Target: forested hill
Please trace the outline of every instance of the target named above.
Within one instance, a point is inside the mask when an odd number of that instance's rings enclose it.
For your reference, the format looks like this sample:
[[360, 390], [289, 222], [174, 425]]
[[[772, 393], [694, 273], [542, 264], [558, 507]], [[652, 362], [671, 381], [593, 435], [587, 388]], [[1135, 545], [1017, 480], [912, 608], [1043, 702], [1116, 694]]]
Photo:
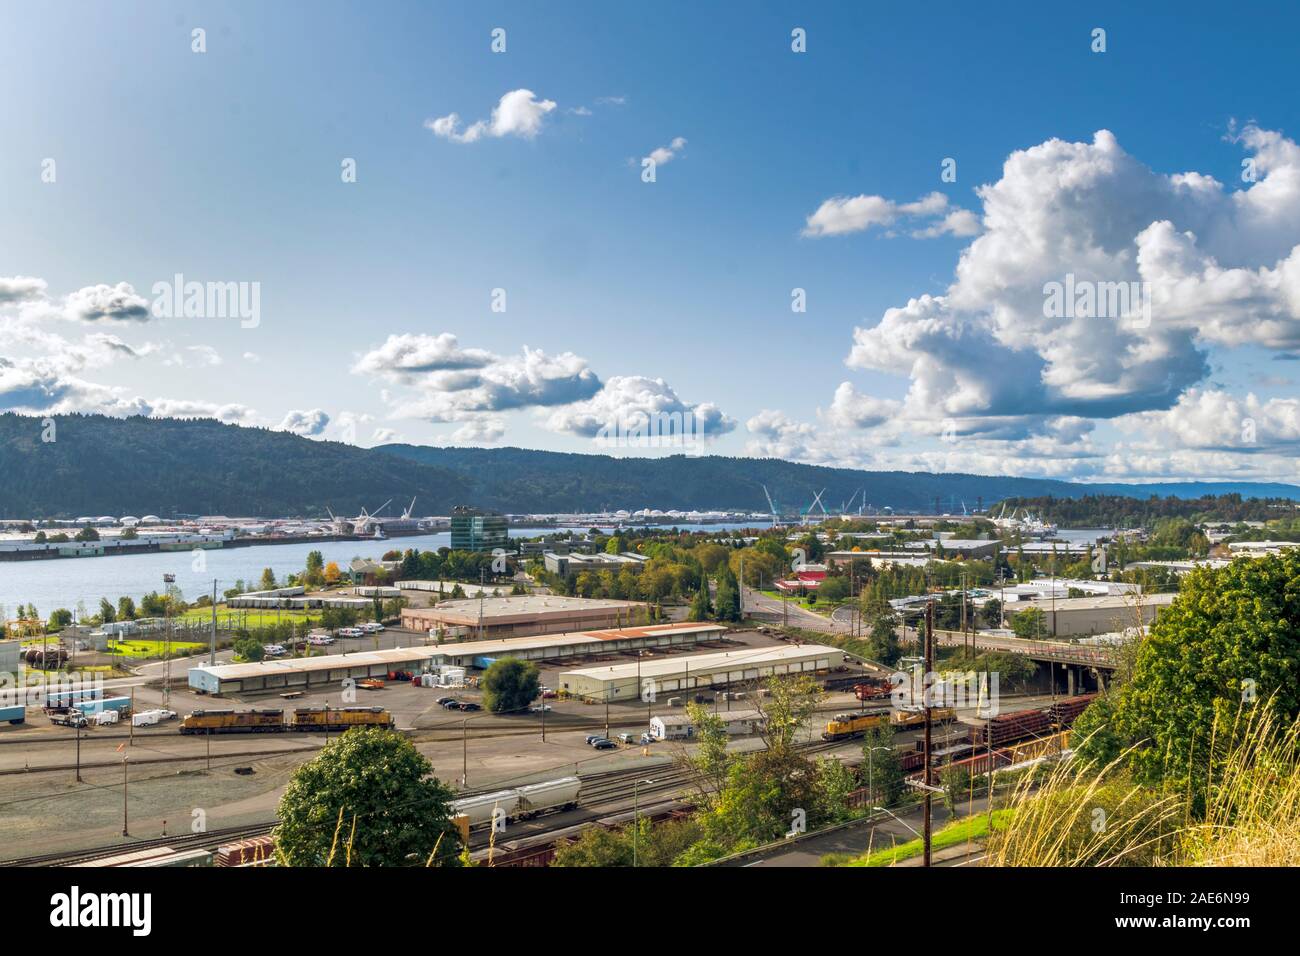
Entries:
[[[857, 496], [854, 503], [930, 512], [937, 497], [942, 511], [959, 512], [1012, 497], [1070, 499], [1119, 489], [1053, 480], [950, 474], [863, 471], [803, 465], [779, 460], [717, 457], [624, 458], [507, 448], [493, 449], [392, 445], [371, 449], [205, 420], [58, 416], [55, 442], [42, 442], [41, 418], [0, 413], [0, 518], [213, 514], [252, 516], [322, 516], [327, 509], [352, 515], [392, 498], [401, 505], [418, 496], [417, 514], [446, 514], [459, 503], [517, 513], [630, 508], [766, 510], [765, 484], [782, 510], [805, 510], [819, 490], [831, 510]], [[1259, 485], [1261, 494], [1300, 498], [1300, 487]], [[1134, 487], [1134, 495], [1180, 494], [1180, 485]], [[1231, 489], [1249, 495], [1249, 486], [1236, 482]], [[1194, 485], [1196, 496], [1215, 486]]]
[[406, 501], [418, 494], [426, 503], [462, 501], [471, 493], [467, 482], [455, 473], [340, 443], [311, 440], [284, 432], [230, 425], [207, 419], [186, 420], [87, 416], [57, 416], [55, 442], [42, 442], [41, 418], [0, 414], [0, 517], [76, 517], [84, 515], [201, 515], [276, 516], [325, 515], [327, 506], [337, 514], [356, 515], [362, 507], [374, 509], [390, 497]]
[[1057, 497], [1039, 498], [1013, 498], [999, 504], [995, 512], [1000, 514], [1004, 505], [1006, 515], [1023, 508], [1043, 519], [1067, 527], [1127, 528], [1134, 527], [1149, 527], [1162, 518], [1184, 518], [1198, 522], [1215, 520], [1230, 524], [1245, 521], [1263, 521], [1293, 516], [1297, 504], [1292, 486], [1260, 484], [1259, 493], [1270, 497], [1244, 497], [1238, 492], [1224, 492], [1217, 495], [1206, 494], [1184, 497], [1167, 496], [1138, 498], [1106, 494], [1067, 499]]

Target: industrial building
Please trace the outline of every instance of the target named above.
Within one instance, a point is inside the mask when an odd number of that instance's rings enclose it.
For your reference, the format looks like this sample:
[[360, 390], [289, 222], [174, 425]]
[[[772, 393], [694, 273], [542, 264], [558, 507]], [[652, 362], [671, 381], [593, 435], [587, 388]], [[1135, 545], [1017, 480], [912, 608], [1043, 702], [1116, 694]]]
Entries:
[[640, 602], [545, 595], [512, 595], [496, 598], [451, 600], [426, 608], [404, 607], [401, 616], [402, 627], [409, 630], [431, 632], [469, 628], [482, 638], [500, 638], [627, 626], [637, 623], [647, 623], [648, 606]]
[[617, 554], [603, 553], [588, 554], [576, 553], [561, 553], [547, 550], [543, 555], [545, 569], [550, 573], [562, 576], [589, 570], [608, 570], [621, 571], [624, 567], [639, 571], [648, 558], [644, 555], [632, 552], [625, 552]]
[[645, 690], [661, 695], [718, 685], [735, 684], [781, 674], [822, 672], [843, 667], [844, 651], [828, 646], [808, 644], [745, 649], [709, 654], [681, 656], [572, 670], [559, 674], [559, 689], [574, 696], [595, 701], [620, 701], [637, 700]]
[[[682, 714], [655, 715], [651, 718], [649, 729], [650, 736], [658, 740], [674, 740], [689, 739], [695, 737], [695, 728], [689, 716]], [[760, 711], [754, 710], [724, 712], [717, 715], [723, 720], [723, 731], [732, 736], [750, 735], [759, 732], [765, 723], [765, 717]]]
[[496, 548], [506, 548], [509, 540], [507, 518], [501, 514], [463, 506], [453, 508], [451, 519], [451, 533], [450, 548], [455, 551], [491, 551]]
[[316, 594], [307, 595], [304, 587], [300, 586], [248, 592], [229, 598], [226, 603], [228, 608], [289, 609], [346, 608], [363, 611], [373, 608], [373, 601], [366, 598]]
[[725, 634], [726, 628], [717, 624], [678, 623], [612, 630], [603, 630], [499, 640], [479, 641], [311, 657], [194, 667], [189, 670], [188, 684], [192, 689], [209, 694], [231, 694], [335, 684], [346, 678], [381, 676], [394, 669], [421, 672], [437, 667], [485, 667], [495, 660], [508, 657], [537, 661], [587, 657], [638, 650], [689, 646]]
[[1149, 625], [1162, 609], [1172, 604], [1178, 595], [1169, 593], [1131, 594], [1016, 602], [1004, 605], [1004, 613], [1009, 623], [1013, 616], [1029, 608], [1037, 608], [1045, 614], [1043, 627], [1044, 637], [1067, 637], [1099, 634], [1118, 631], [1138, 625]]
[[506, 657], [535, 661], [550, 661], [648, 649], [694, 646], [699, 642], [718, 638], [727, 632], [724, 626], [704, 623], [682, 622], [619, 629], [586, 631], [562, 634], [494, 640], [457, 642], [438, 645], [433, 651], [440, 662], [456, 666], [485, 668], [494, 660]]

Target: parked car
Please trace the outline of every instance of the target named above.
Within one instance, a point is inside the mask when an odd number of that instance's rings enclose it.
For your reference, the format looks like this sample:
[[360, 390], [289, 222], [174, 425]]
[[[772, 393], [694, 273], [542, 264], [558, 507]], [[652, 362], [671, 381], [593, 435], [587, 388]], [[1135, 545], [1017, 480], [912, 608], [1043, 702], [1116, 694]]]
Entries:
[[334, 638], [328, 635], [317, 634], [309, 636], [308, 643], [314, 646], [327, 646], [334, 643]]
[[384, 631], [385, 627], [382, 623], [376, 622], [369, 622], [359, 625], [358, 629], [365, 633], [374, 633]]
[[480, 704], [473, 702], [460, 702], [459, 706], [462, 711], [479, 711], [483, 709]]
[[535, 704], [530, 706], [529, 711], [535, 713], [548, 712], [553, 710], [553, 706], [546, 704]]
[[636, 739], [636, 734], [625, 732], [618, 734], [618, 740], [625, 744], [630, 744], [634, 743]]
[[453, 699], [449, 699], [442, 703], [442, 705], [446, 710], [456, 710], [461, 709], [461, 703], [457, 700]]
[[436, 699], [435, 704], [442, 706], [446, 706], [448, 702], [454, 701], [455, 698], [448, 696], [443, 696]]
[[606, 738], [601, 738], [593, 743], [593, 747], [597, 750], [616, 749], [618, 745], [613, 741]]
[[353, 627], [338, 628], [337, 634], [339, 637], [348, 638], [358, 638], [364, 636], [365, 632], [359, 628]]
[[649, 732], [643, 732], [638, 739], [638, 743], [641, 745], [648, 745], [656, 742], [656, 738], [652, 736]]
[[268, 644], [264, 646], [264, 655], [269, 658], [284, 656], [288, 650], [282, 645], [278, 644]]
[[586, 745], [591, 746], [598, 740], [604, 739], [602, 734], [586, 735], [585, 741]]

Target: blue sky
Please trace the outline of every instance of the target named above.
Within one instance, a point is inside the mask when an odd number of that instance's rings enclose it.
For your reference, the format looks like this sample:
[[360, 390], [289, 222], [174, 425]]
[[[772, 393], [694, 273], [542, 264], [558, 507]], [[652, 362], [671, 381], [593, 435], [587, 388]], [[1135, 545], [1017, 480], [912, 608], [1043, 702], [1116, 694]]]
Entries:
[[[1051, 9], [1041, 4], [979, 5], [791, 4], [299, 4], [10, 4], [0, 9], [0, 223], [0, 406], [33, 413], [202, 414], [368, 445], [388, 439], [642, 453], [592, 442], [598, 428], [653, 410], [699, 410], [711, 451], [843, 464], [1106, 479], [1294, 476], [1300, 425], [1293, 371], [1300, 320], [1300, 157], [1295, 149], [1294, 12], [1280, 5], [1226, 20], [1209, 7]], [[1092, 282], [1142, 281], [1154, 299], [1151, 325], [1134, 329], [1113, 317], [1043, 321], [1043, 281], [1070, 273]], [[180, 272], [188, 281], [257, 283], [261, 303], [255, 328], [219, 316], [165, 317], [128, 307]], [[437, 133], [434, 121], [454, 114], [485, 131], [470, 143]], [[681, 139], [647, 184], [640, 161]], [[1260, 157], [1255, 182], [1242, 181], [1242, 159]], [[806, 30], [807, 52], [791, 51], [792, 29]], [[806, 290], [807, 312], [790, 311], [794, 288]], [[492, 52], [492, 29], [506, 30], [506, 52]], [[356, 160], [356, 182], [342, 182], [342, 160]], [[493, 289], [505, 289], [506, 311], [491, 310]], [[1093, 52], [1093, 28], [1105, 29], [1105, 52]], [[946, 158], [956, 160], [956, 182], [940, 178]], [[192, 51], [194, 29], [203, 29], [206, 53]]]

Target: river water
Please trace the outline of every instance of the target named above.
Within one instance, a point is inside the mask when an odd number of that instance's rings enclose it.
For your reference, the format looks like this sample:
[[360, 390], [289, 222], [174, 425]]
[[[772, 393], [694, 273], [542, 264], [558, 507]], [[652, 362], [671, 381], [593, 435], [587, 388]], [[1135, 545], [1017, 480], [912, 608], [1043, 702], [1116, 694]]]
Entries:
[[[387, 551], [413, 548], [424, 551], [450, 546], [450, 532], [375, 540], [314, 542], [297, 544], [259, 545], [201, 552], [205, 567], [197, 572], [193, 567], [194, 556], [189, 551], [0, 563], [0, 604], [10, 617], [18, 604], [35, 604], [43, 619], [57, 608], [77, 609], [78, 602], [84, 602], [88, 613], [96, 613], [101, 596], [116, 604], [118, 596], [129, 595], [138, 603], [144, 593], [164, 590], [163, 574], [173, 574], [184, 599], [192, 601], [204, 593], [211, 593], [214, 577], [220, 593], [241, 579], [255, 587], [264, 568], [271, 568], [278, 580], [304, 569], [309, 551], [321, 550], [325, 563], [336, 562], [343, 568], [355, 557], [378, 559]], [[682, 530], [718, 531], [757, 526], [751, 522], [734, 524], [674, 525]], [[510, 528], [510, 537], [536, 537], [556, 529]]]

